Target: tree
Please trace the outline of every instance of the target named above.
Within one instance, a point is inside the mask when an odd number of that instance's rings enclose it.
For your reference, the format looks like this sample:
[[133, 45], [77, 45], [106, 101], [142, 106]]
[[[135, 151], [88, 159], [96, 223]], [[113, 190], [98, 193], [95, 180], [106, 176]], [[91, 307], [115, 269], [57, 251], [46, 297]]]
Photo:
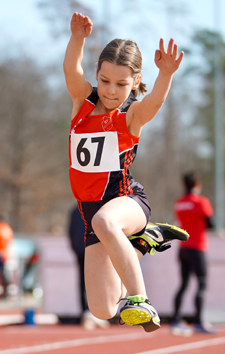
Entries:
[[[51, 88], [46, 80], [44, 71], [39, 68], [29, 59], [17, 60], [4, 63], [0, 66], [0, 137], [1, 141], [0, 164], [0, 187], [1, 201], [0, 208], [9, 213], [12, 226], [16, 232], [39, 232], [49, 230], [53, 221], [60, 212], [65, 213], [65, 205], [71, 204], [71, 197], [67, 173], [68, 165], [67, 153], [70, 109], [71, 103], [63, 90], [57, 93]], [[63, 197], [64, 204], [60, 203]]]
[[[202, 156], [202, 161], [208, 161], [208, 169], [204, 177], [204, 182], [208, 194], [210, 194], [212, 200], [214, 201], [214, 185], [215, 157], [215, 107], [216, 103], [215, 98], [215, 86], [214, 77], [216, 68], [215, 67], [215, 55], [218, 55], [217, 50], [218, 43], [222, 51], [220, 51], [222, 68], [221, 73], [222, 76], [221, 81], [223, 82], [221, 96], [220, 98], [224, 101], [224, 96], [225, 92], [224, 89], [225, 67], [225, 44], [221, 34], [206, 30], [202, 30], [195, 33], [192, 38], [193, 42], [198, 49], [201, 56], [201, 64], [189, 69], [189, 71], [201, 76], [202, 84], [202, 101], [198, 104], [194, 120], [194, 124], [202, 133], [202, 140], [203, 144], [200, 153]], [[224, 105], [223, 106], [223, 120], [222, 127], [224, 136], [225, 132]]]
[[[83, 2], [71, 0], [64, 0], [63, 2], [60, 0], [39, 0], [38, 6], [49, 25], [50, 32], [54, 39], [58, 39], [62, 37], [67, 36], [69, 42], [70, 30], [70, 23], [73, 12], [81, 12], [93, 19], [94, 19], [94, 14]], [[92, 35], [87, 38], [84, 49], [84, 56], [82, 64], [85, 72], [86, 78], [88, 80], [94, 84], [96, 79], [95, 78], [95, 68], [101, 49], [102, 45], [102, 41], [104, 37], [104, 33], [107, 33], [108, 29], [99, 23], [95, 23], [92, 30]]]
[[[211, 31], [202, 30], [193, 34], [190, 47], [194, 50], [185, 50], [185, 56], [189, 56], [188, 61], [190, 64], [184, 69], [183, 76], [175, 75], [170, 92], [162, 110], [156, 118], [157, 123], [151, 122], [144, 132], [144, 141], [143, 148], [140, 149], [135, 168], [133, 170], [135, 175], [144, 185], [153, 210], [152, 219], [156, 221], [161, 220], [169, 222], [173, 222], [173, 202], [182, 191], [180, 180], [181, 175], [188, 170], [196, 170], [201, 176], [203, 181], [204, 191], [214, 205], [214, 148], [215, 144], [214, 137], [214, 85], [213, 81], [214, 65], [214, 55], [215, 43], [218, 36], [222, 47], [225, 45], [220, 35]], [[222, 58], [223, 66], [223, 76], [225, 73], [225, 58], [224, 54]]]

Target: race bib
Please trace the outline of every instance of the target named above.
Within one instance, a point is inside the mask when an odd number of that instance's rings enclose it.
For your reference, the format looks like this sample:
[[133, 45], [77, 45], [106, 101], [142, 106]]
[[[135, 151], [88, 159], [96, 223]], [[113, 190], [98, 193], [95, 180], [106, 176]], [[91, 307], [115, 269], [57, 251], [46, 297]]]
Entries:
[[103, 172], [116, 171], [120, 170], [119, 150], [118, 141], [118, 137], [117, 132], [107, 131], [97, 133], [75, 134], [72, 130], [71, 135], [71, 150], [72, 168], [76, 169], [83, 172]]

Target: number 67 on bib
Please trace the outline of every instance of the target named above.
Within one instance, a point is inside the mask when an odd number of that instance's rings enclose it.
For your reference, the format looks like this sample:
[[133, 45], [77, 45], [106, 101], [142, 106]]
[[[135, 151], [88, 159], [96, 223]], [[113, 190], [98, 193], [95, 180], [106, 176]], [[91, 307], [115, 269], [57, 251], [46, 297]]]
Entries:
[[71, 134], [71, 153], [72, 165], [71, 167], [80, 171], [93, 173], [94, 172], [105, 172], [116, 171], [120, 170], [119, 150], [118, 141], [118, 137], [117, 132], [105, 132], [93, 133], [77, 134], [72, 131]]

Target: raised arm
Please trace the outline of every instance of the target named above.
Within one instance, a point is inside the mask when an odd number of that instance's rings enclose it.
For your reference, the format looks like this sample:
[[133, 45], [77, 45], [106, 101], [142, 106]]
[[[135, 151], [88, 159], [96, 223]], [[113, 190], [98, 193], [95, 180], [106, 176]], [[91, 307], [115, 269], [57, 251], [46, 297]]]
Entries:
[[72, 98], [74, 105], [73, 111], [78, 110], [87, 96], [91, 93], [91, 85], [85, 79], [84, 73], [81, 65], [83, 57], [83, 50], [85, 38], [91, 34], [92, 30], [92, 21], [86, 16], [81, 15], [83, 14], [74, 13], [71, 20], [71, 30], [72, 34], [66, 50], [65, 57], [63, 65], [66, 83], [69, 92]]
[[135, 102], [129, 124], [128, 129], [135, 135], [140, 135], [141, 127], [152, 119], [156, 114], [164, 102], [166, 98], [170, 88], [174, 72], [178, 69], [183, 58], [184, 53], [182, 51], [177, 59], [178, 52], [178, 48], [177, 44], [174, 44], [174, 39], [170, 39], [168, 46], [167, 53], [164, 46], [164, 40], [160, 38], [159, 49], [155, 53], [155, 64], [159, 69], [159, 73], [154, 85], [152, 91], [142, 99], [142, 101]]

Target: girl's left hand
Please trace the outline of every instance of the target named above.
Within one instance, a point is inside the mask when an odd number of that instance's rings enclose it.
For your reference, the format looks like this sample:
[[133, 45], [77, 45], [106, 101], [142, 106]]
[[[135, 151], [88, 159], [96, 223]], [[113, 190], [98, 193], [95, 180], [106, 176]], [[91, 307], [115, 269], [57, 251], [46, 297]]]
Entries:
[[178, 51], [178, 45], [174, 43], [174, 39], [170, 39], [168, 46], [167, 53], [164, 46], [164, 41], [161, 37], [159, 44], [159, 50], [156, 50], [155, 55], [155, 63], [158, 68], [163, 72], [167, 73], [168, 74], [173, 74], [179, 67], [184, 55], [183, 51], [181, 52], [178, 58], [177, 59]]

